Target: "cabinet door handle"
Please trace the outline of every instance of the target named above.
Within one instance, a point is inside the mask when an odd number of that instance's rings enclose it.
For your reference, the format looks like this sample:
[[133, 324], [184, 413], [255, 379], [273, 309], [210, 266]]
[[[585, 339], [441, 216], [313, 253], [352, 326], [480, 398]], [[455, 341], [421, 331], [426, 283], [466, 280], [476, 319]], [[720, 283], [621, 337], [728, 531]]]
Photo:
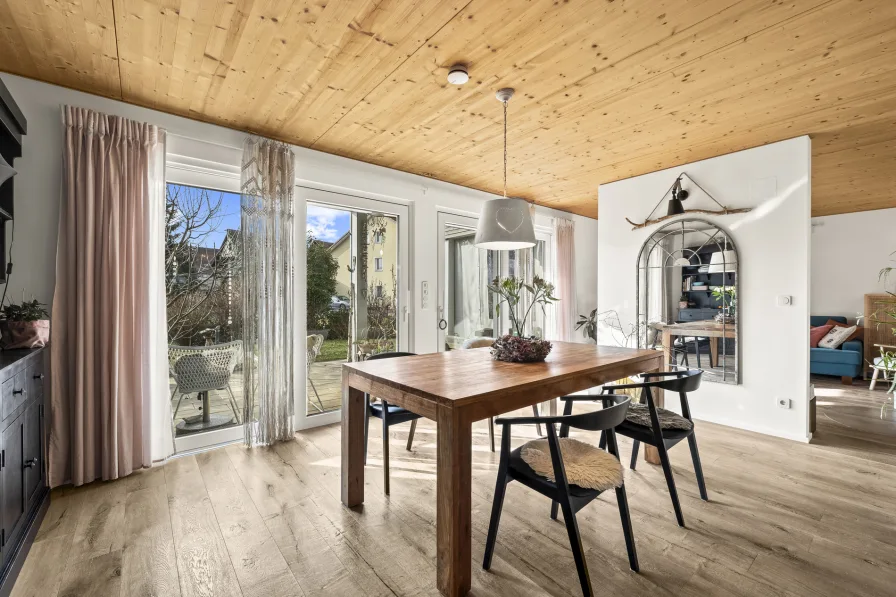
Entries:
[[14, 395], [19, 394], [25, 394], [25, 392], [24, 387], [23, 389], [17, 390], [13, 390], [12, 394]]
[[37, 458], [32, 458], [24, 463], [24, 467], [27, 468], [31, 468], [35, 466], [37, 464], [38, 460]]
[[32, 378], [36, 380], [40, 380], [44, 379], [45, 376], [42, 372], [41, 374], [32, 376], [34, 377]]

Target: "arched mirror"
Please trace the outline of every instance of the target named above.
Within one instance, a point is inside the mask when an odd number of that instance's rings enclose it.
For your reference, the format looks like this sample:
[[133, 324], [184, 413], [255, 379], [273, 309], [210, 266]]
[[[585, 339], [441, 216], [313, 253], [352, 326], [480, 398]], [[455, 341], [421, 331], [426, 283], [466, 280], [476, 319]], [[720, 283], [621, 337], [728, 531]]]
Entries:
[[667, 366], [698, 368], [705, 370], [703, 381], [739, 384], [738, 334], [739, 312], [738, 274], [740, 267], [738, 252], [729, 234], [712, 223], [701, 219], [681, 219], [662, 226], [650, 235], [642, 247], [638, 258], [637, 287], [638, 343], [641, 348], [664, 350]]

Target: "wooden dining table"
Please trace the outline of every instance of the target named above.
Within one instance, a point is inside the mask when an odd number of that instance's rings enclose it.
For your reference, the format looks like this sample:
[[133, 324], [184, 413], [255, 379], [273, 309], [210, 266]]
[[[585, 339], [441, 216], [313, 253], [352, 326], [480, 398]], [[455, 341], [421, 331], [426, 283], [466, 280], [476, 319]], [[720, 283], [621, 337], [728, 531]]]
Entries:
[[471, 509], [472, 423], [640, 373], [662, 370], [664, 353], [658, 351], [560, 342], [554, 342], [552, 352], [543, 363], [510, 363], [492, 360], [489, 348], [453, 351], [345, 364], [343, 370], [341, 497], [345, 507], [358, 507], [364, 502], [364, 453], [366, 393], [412, 411], [437, 423], [437, 585], [443, 596], [465, 596], [471, 588]]

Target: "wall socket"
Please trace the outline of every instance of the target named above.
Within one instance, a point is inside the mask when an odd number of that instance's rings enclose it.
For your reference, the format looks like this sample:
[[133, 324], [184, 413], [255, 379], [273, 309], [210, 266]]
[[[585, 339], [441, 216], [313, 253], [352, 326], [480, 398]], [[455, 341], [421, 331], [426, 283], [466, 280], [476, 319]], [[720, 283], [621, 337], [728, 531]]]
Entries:
[[790, 409], [791, 407], [791, 400], [787, 398], [778, 397], [776, 401], [779, 408], [786, 409]]

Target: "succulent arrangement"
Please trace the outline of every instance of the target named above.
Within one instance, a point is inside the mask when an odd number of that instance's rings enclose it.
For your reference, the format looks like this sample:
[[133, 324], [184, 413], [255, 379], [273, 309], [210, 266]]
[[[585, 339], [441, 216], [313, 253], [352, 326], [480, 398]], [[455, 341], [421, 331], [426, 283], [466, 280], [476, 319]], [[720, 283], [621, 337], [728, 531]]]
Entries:
[[552, 345], [550, 341], [540, 339], [532, 337], [527, 338], [508, 334], [496, 339], [491, 348], [491, 355], [496, 360], [523, 363], [544, 361], [552, 349]]
[[516, 277], [495, 278], [488, 288], [499, 298], [495, 310], [500, 314], [501, 306], [506, 303], [508, 316], [511, 323], [511, 333], [503, 336], [495, 341], [491, 350], [492, 357], [496, 360], [511, 362], [534, 362], [543, 361], [551, 351], [552, 345], [549, 341], [531, 336], [525, 336], [526, 323], [534, 308], [539, 307], [546, 315], [546, 306], [559, 300], [554, 295], [554, 286], [538, 276], [534, 276], [531, 283]]

